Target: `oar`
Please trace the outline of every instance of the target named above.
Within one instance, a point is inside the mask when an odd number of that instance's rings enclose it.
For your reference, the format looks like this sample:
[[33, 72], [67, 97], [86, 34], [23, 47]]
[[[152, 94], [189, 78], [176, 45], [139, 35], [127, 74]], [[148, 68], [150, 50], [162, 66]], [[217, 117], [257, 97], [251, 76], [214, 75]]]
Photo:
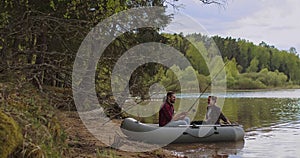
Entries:
[[222, 125], [218, 124], [210, 124], [212, 125], [208, 124], [206, 125], [177, 125], [180, 127], [219, 127]]
[[207, 125], [203, 124], [205, 125], [177, 125], [180, 127], [217, 127], [232, 126], [241, 126], [238, 124], [210, 124], [212, 125], [208, 124]]

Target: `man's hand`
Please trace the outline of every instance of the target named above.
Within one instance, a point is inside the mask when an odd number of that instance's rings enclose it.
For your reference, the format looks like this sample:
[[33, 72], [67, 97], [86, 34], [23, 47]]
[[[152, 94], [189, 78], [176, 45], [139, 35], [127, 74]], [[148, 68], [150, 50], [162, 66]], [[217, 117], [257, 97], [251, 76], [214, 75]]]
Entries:
[[228, 119], [225, 123], [224, 121], [224, 124], [229, 124], [230, 126], [231, 123]]
[[188, 113], [189, 112], [182, 112], [180, 113], [175, 115], [172, 120], [176, 121], [179, 120], [183, 120], [186, 116]]

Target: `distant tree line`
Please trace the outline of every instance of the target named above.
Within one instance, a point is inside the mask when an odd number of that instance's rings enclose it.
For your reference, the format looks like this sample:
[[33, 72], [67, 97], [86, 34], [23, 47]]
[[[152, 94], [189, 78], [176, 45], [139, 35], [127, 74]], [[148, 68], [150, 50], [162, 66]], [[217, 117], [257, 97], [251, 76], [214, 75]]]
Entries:
[[217, 36], [213, 37], [213, 38], [216, 43], [221, 51], [223, 58], [231, 59], [235, 58], [240, 73], [260, 72], [261, 70], [266, 69], [273, 72], [278, 71], [284, 73], [288, 78], [286, 80], [295, 84], [300, 84], [300, 69], [299, 71], [300, 63], [299, 56], [295, 48], [291, 47], [289, 51], [285, 50], [278, 50], [275, 46], [271, 46], [262, 41], [258, 46], [253, 44], [253, 43], [245, 40], [239, 39], [233, 39], [229, 37], [225, 39]]
[[[172, 40], [171, 45], [181, 51], [189, 60], [197, 73], [200, 89], [202, 89], [212, 82], [208, 67], [206, 64], [204, 55], [210, 56], [211, 52], [218, 51], [213, 49], [217, 48], [213, 45], [214, 42], [219, 50], [225, 64], [227, 88], [236, 89], [257, 89], [262, 88], [285, 87], [300, 84], [300, 60], [296, 50], [293, 46], [289, 51], [283, 50], [279, 50], [273, 46], [270, 46], [264, 42], [262, 42], [258, 45], [253, 44], [252, 42], [241, 39], [234, 39], [230, 37], [224, 38], [217, 36], [211, 38], [205, 35], [197, 34], [191, 34], [184, 37], [182, 34], [166, 35], [165, 36]], [[165, 76], [171, 76], [167, 69], [165, 72]], [[193, 45], [189, 42], [189, 41], [193, 41]], [[198, 51], [201, 51], [202, 57], [200, 54]], [[160, 77], [159, 78], [164, 79], [164, 77]], [[199, 49], [195, 49], [196, 46]], [[186, 71], [183, 68], [182, 71]]]

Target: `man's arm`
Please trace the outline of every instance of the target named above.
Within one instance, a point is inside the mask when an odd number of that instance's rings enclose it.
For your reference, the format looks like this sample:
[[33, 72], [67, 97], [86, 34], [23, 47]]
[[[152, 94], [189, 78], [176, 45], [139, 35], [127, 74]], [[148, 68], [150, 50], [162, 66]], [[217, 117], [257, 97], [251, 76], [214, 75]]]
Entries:
[[225, 116], [221, 111], [220, 116], [220, 117], [225, 123], [230, 124], [232, 123], [225, 117]]
[[183, 120], [186, 116], [188, 113], [189, 112], [182, 112], [180, 113], [175, 115], [172, 120], [175, 121], [179, 120]]

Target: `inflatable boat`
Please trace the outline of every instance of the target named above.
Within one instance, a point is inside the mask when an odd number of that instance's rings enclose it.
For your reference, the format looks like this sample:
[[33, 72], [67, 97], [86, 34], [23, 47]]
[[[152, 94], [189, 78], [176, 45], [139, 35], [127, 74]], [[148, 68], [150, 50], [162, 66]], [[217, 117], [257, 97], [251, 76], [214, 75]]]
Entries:
[[241, 125], [181, 125], [174, 127], [159, 127], [158, 124], [148, 124], [142, 123], [132, 118], [125, 118], [121, 124], [121, 130], [129, 139], [142, 142], [154, 144], [159, 144], [182, 143], [187, 143], [210, 142], [235, 141], [240, 141], [244, 139], [244, 131]]

